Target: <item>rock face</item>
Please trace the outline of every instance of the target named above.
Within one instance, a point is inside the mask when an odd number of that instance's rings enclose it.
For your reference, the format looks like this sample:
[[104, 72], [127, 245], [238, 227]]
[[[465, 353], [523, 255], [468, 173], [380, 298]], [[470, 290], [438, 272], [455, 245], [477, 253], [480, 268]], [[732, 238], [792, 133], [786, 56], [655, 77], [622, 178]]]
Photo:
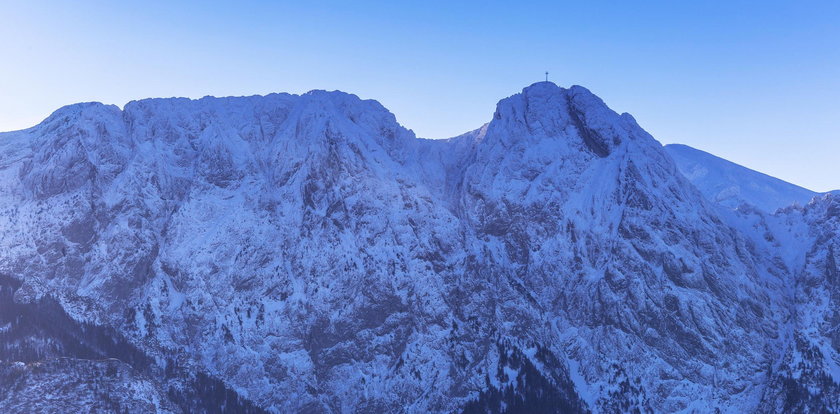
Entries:
[[21, 362], [5, 363], [0, 367], [0, 383], [4, 385], [0, 391], [0, 402], [4, 413], [60, 413], [93, 412], [137, 413], [141, 412], [180, 413], [178, 407], [169, 402], [153, 382], [138, 375], [127, 365], [117, 360], [107, 360], [97, 361], [64, 358], [26, 364]]
[[[336, 91], [243, 98], [155, 99], [129, 103], [123, 110], [95, 103], [67, 106], [30, 130], [0, 134], [0, 274], [6, 278], [6, 306], [46, 326], [31, 334], [9, 321], [4, 360], [29, 362], [48, 356], [73, 356], [76, 348], [100, 357], [112, 356], [109, 348], [83, 334], [90, 328], [133, 349], [128, 364], [159, 383], [173, 403], [187, 412], [215, 411], [330, 412], [777, 412], [806, 407], [814, 412], [836, 410], [838, 351], [838, 278], [834, 254], [838, 225], [832, 196], [776, 214], [726, 210], [706, 200], [680, 172], [661, 146], [627, 114], [617, 115], [587, 89], [540, 82], [499, 103], [491, 122], [475, 131], [441, 142], [417, 138], [379, 104]], [[54, 326], [39, 316], [50, 302], [71, 322]]]

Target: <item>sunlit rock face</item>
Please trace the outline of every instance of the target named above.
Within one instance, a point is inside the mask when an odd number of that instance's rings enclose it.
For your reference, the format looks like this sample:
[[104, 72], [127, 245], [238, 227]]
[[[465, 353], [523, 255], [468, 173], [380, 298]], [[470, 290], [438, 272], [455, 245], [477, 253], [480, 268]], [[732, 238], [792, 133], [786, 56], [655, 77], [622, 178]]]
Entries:
[[[770, 215], [757, 209], [732, 211], [707, 199], [683, 176], [659, 143], [626, 114], [616, 114], [587, 89], [541, 82], [501, 101], [488, 125], [450, 140], [419, 140], [378, 103], [340, 92], [313, 91], [300, 96], [283, 94], [240, 98], [158, 99], [131, 102], [123, 109], [94, 103], [65, 106], [35, 128], [0, 135], [0, 274], [3, 278], [2, 361], [33, 363], [65, 356], [79, 360], [53, 372], [100, 369], [86, 362], [114, 356], [160, 393], [158, 411], [210, 412], [223, 405], [231, 411], [263, 412], [780, 412], [806, 406], [814, 412], [836, 410], [838, 339], [837, 221], [831, 197]], [[0, 390], [0, 407], [10, 407], [26, 394]], [[140, 381], [123, 374], [124, 384], [105, 387], [105, 394]]]

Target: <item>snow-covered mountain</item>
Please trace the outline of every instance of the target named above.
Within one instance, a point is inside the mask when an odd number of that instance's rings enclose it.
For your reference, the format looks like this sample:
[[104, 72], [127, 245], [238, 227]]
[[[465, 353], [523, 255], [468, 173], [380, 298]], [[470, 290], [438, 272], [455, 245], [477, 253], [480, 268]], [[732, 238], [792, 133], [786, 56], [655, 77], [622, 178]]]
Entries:
[[709, 199], [730, 208], [736, 208], [743, 204], [750, 204], [763, 210], [769, 212], [797, 203], [804, 206], [818, 193], [750, 169], [689, 146], [680, 144], [670, 144], [663, 147], [676, 163], [680, 171]]
[[181, 413], [180, 409], [166, 398], [165, 394], [153, 382], [137, 374], [130, 366], [115, 359], [98, 361], [60, 358], [26, 364], [19, 361], [0, 364], [0, 383], [4, 388], [2, 396], [4, 412], [52, 413], [99, 412], [121, 412], [142, 413], [146, 412], [171, 413]]
[[[480, 129], [449, 140], [419, 140], [378, 103], [344, 93], [319, 91], [240, 98], [156, 99], [131, 102], [124, 109], [93, 103], [63, 107], [35, 128], [0, 135], [0, 294], [0, 360], [32, 363], [62, 356], [88, 360], [117, 357], [137, 373], [109, 391], [146, 384], [167, 394], [160, 410], [175, 406], [186, 412], [587, 412], [781, 412], [807, 408], [815, 412], [837, 410], [839, 296], [833, 245], [838, 233], [833, 195], [771, 215], [760, 210], [727, 213], [710, 203], [678, 169], [670, 155], [627, 114], [617, 114], [586, 89], [539, 82], [500, 102], [491, 121]], [[27, 392], [0, 390], [0, 407], [13, 412]]]

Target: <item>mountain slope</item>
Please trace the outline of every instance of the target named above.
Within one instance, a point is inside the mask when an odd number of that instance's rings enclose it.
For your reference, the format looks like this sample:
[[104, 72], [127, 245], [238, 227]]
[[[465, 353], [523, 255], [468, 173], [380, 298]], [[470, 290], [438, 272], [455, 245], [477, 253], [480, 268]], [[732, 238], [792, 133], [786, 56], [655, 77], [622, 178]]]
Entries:
[[801, 205], [807, 204], [818, 193], [758, 172], [688, 146], [679, 144], [669, 144], [663, 148], [673, 158], [681, 172], [710, 200], [731, 208], [737, 208], [742, 204], [747, 203], [768, 212], [797, 203]]
[[[479, 263], [505, 263], [505, 269], [491, 269], [488, 274], [509, 276], [511, 285], [523, 292], [535, 309], [527, 323], [515, 323], [514, 327], [550, 325], [537, 341], [552, 344], [559, 354], [566, 353], [586, 384], [580, 385], [592, 408], [605, 412], [633, 400], [658, 412], [690, 409], [700, 395], [706, 395], [704, 406], [714, 406], [715, 388], [728, 388], [760, 394], [761, 379], [742, 377], [774, 357], [764, 352], [775, 347], [772, 337], [765, 334], [778, 329], [785, 312], [780, 272], [729, 229], [678, 172], [658, 143], [642, 130], [629, 115], [614, 114], [596, 97], [580, 86], [566, 90], [539, 83], [502, 102], [466, 178], [465, 200], [473, 205], [472, 226], [483, 249]], [[499, 302], [505, 314], [518, 315], [524, 307], [516, 299]], [[730, 369], [706, 372], [703, 367], [727, 366], [721, 355], [728, 355]], [[744, 411], [751, 403], [728, 401], [740, 405], [736, 410]], [[536, 333], [515, 330], [512, 334], [521, 337]], [[662, 378], [681, 378], [662, 387]], [[723, 286], [740, 286], [737, 296]], [[625, 377], [635, 388], [619, 386]], [[709, 320], [696, 315], [715, 315]]]
[[116, 360], [91, 361], [62, 358], [55, 360], [25, 364], [19, 362], [0, 366], [0, 381], [5, 385], [0, 392], [0, 405], [5, 413], [62, 412], [144, 412], [175, 413], [181, 411], [175, 406], [148, 380], [138, 376], [130, 367]]
[[[627, 114], [616, 114], [587, 89], [540, 82], [500, 102], [491, 122], [475, 131], [441, 142], [418, 139], [379, 104], [337, 91], [241, 98], [157, 99], [132, 102], [122, 110], [97, 103], [63, 107], [36, 128], [0, 135], [0, 245], [0, 274], [8, 276], [9, 307], [38, 315], [53, 302], [80, 330], [51, 326], [48, 318], [33, 318], [45, 326], [30, 333], [16, 324], [4, 359], [37, 358], [44, 354], [82, 358], [109, 356], [109, 348], [78, 333], [93, 329], [137, 351], [131, 366], [169, 387], [170, 396], [185, 412], [213, 411], [198, 401], [219, 393], [222, 401], [278, 412], [685, 412], [698, 411], [751, 412], [773, 406], [768, 394], [784, 399], [793, 392], [775, 371], [793, 351], [789, 340], [800, 305], [790, 263], [808, 262], [782, 255], [787, 242], [805, 244], [814, 238], [782, 238], [783, 225], [763, 224], [782, 241], [771, 243], [757, 229], [721, 215], [679, 171], [669, 155]], [[47, 349], [27, 337], [66, 338]], [[819, 399], [809, 402], [815, 411], [829, 403]], [[805, 229], [813, 222], [790, 218]]]

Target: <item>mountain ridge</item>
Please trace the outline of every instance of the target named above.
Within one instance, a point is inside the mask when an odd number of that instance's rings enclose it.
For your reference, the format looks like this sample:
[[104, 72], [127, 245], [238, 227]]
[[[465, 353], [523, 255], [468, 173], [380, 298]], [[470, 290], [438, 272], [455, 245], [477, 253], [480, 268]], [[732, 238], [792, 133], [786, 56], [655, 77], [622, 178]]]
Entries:
[[[617, 114], [587, 89], [539, 82], [500, 102], [490, 122], [477, 130], [443, 141], [419, 139], [378, 103], [335, 92], [257, 97], [136, 101], [123, 109], [87, 104], [27, 130], [0, 134], [1, 244], [7, 247], [0, 257], [0, 272], [21, 282], [12, 295], [22, 304], [53, 297], [73, 319], [107, 327], [155, 362], [157, 379], [190, 396], [195, 382], [165, 369], [209, 375], [252, 404], [271, 412], [450, 412], [466, 410], [551, 412], [561, 407], [579, 412], [720, 410], [724, 412], [755, 411], [786, 404], [794, 390], [776, 368], [803, 360], [787, 339], [798, 329], [790, 320], [798, 311], [793, 278], [810, 278], [822, 288], [806, 294], [833, 302], [834, 278], [813, 275], [833, 256], [832, 243], [822, 243], [799, 261], [779, 258], [783, 245], [831, 239], [832, 226], [824, 237], [782, 237], [790, 225], [812, 233], [820, 220], [793, 208], [784, 218], [760, 212], [725, 215], [684, 177], [663, 147], [627, 114]], [[831, 330], [810, 329], [834, 317], [817, 311], [799, 335], [805, 351], [817, 345], [823, 355], [808, 353], [809, 377], [826, 391], [833, 388], [819, 373], [837, 353], [823, 341]], [[813, 398], [800, 403], [817, 410], [832, 402]], [[182, 398], [182, 411], [198, 410]], [[789, 269], [786, 263], [802, 262], [803, 269]]]
[[682, 173], [711, 200], [730, 208], [736, 208], [743, 203], [748, 203], [772, 213], [777, 209], [796, 203], [802, 205], [806, 204], [815, 196], [822, 194], [751, 169], [683, 144], [669, 144], [664, 146], [665, 151], [674, 158]]

